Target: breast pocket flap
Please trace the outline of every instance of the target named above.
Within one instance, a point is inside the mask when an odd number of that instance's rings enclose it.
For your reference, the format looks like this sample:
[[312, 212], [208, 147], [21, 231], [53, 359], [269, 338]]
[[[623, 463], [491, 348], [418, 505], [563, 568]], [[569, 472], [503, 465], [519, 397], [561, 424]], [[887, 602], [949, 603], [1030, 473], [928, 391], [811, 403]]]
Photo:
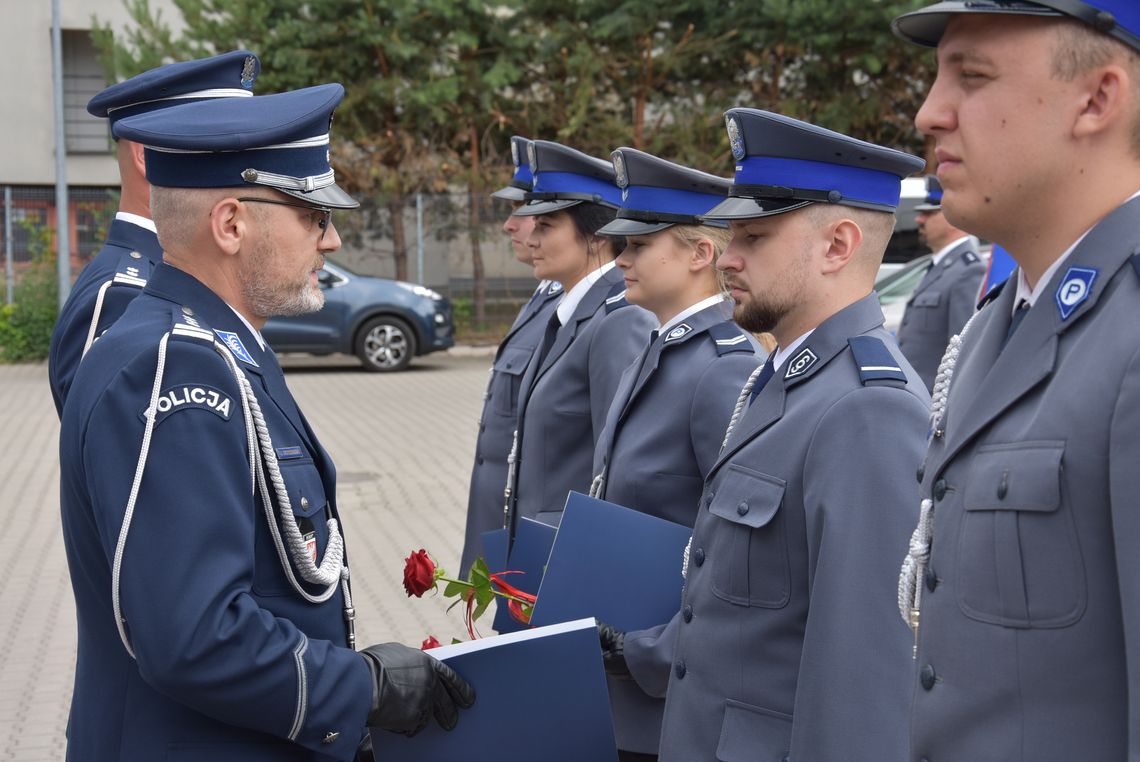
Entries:
[[324, 509], [326, 502], [323, 483], [317, 470], [312, 461], [290, 463], [281, 470], [294, 514], [300, 517], [309, 517]]
[[740, 466], [732, 465], [717, 487], [709, 509], [712, 514], [731, 522], [757, 528], [767, 525], [776, 515], [782, 503], [785, 489], [785, 481]]
[[915, 295], [913, 302], [914, 306], [919, 307], [935, 307], [939, 305], [941, 298], [941, 292], [937, 291], [928, 291]]
[[504, 348], [502, 352], [493, 365], [494, 372], [512, 375], [519, 375], [524, 372], [534, 351], [534, 347], [509, 346]]
[[1020, 511], [1053, 512], [1061, 503], [1061, 468], [1064, 446], [1062, 442], [1022, 442], [1008, 445], [994, 445], [980, 448], [970, 470], [964, 501], [965, 511], [1015, 510]]

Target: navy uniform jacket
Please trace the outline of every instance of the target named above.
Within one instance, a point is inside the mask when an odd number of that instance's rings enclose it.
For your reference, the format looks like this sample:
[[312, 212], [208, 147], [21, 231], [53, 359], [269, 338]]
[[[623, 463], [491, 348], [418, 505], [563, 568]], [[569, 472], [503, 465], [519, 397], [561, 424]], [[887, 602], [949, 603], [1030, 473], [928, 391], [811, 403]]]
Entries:
[[542, 340], [547, 322], [563, 292], [559, 284], [552, 283], [543, 287], [543, 291], [524, 306], [496, 351], [480, 417], [474, 464], [470, 482], [465, 539], [462, 553], [460, 578], [464, 578], [475, 557], [481, 555], [481, 535], [487, 531], [502, 528], [504, 519], [504, 486], [507, 480], [507, 458], [512, 446], [517, 420], [517, 407], [522, 375], [532, 355]]
[[[876, 762], [906, 758], [906, 714], [913, 668], [910, 631], [898, 616], [895, 592], [899, 550], [904, 553], [918, 513], [914, 473], [921, 460], [928, 423], [929, 395], [882, 325], [883, 317], [875, 296], [870, 294], [825, 320], [788, 359], [743, 413], [707, 479], [693, 535], [681, 611], [660, 639], [655, 664], [635, 660], [629, 665], [644, 686], [657, 673], [659, 695], [668, 679], [660, 759], [692, 762], [703, 760], [770, 762]], [[672, 659], [664, 646], [674, 641]]]
[[923, 496], [935, 501], [929, 584], [923, 584], [916, 673], [912, 678], [911, 760], [966, 761], [1140, 760], [1140, 390], [1140, 199], [1133, 199], [1103, 219], [1063, 263], [1003, 349], [998, 351], [1010, 324], [1017, 274], [969, 328], [951, 386], [942, 435], [932, 438], [924, 469]]
[[[605, 472], [604, 490], [597, 496], [633, 509], [691, 527], [694, 523], [705, 476], [715, 462], [740, 389], [761, 360], [750, 337], [731, 321], [732, 301], [724, 301], [697, 312], [652, 341], [623, 375], [594, 454], [594, 473]], [[633, 681], [610, 679], [609, 684], [618, 747], [630, 751], [657, 754], [664, 701], [646, 694]], [[637, 639], [629, 638], [627, 649], [644, 648], [651, 639], [647, 632]]]
[[927, 271], [909, 300], [897, 333], [898, 344], [904, 355], [918, 373], [929, 390], [933, 388], [938, 365], [951, 338], [959, 332], [974, 313], [979, 290], [987, 268], [975, 248], [975, 239], [968, 237]]
[[110, 283], [103, 295], [95, 337], [99, 336], [122, 315], [130, 301], [140, 293], [151, 271], [162, 260], [162, 251], [155, 232], [123, 220], [113, 220], [104, 246], [79, 275], [60, 313], [52, 333], [49, 351], [49, 380], [58, 416], [62, 415], [63, 405], [82, 356], [89, 333], [95, 308], [104, 285]]
[[325, 604], [306, 603], [289, 585], [274, 547], [259, 492], [253, 489], [242, 404], [235, 378], [210, 341], [173, 334], [169, 341], [156, 423], [122, 564], [120, 600], [136, 662], [121, 644], [112, 612], [112, 562], [139, 455], [162, 335], [179, 325], [234, 334], [249, 355], [237, 361], [260, 401], [299, 525], [311, 522], [321, 559], [328, 540], [325, 516], [336, 517], [335, 469], [291, 397], [272, 351], [263, 351], [232, 309], [193, 277], [163, 263], [117, 323], [92, 348], [82, 364], [63, 414], [60, 455], [63, 533], [77, 608], [79, 636], [75, 683], [68, 733], [69, 760], [351, 760], [362, 737], [373, 690], [369, 667], [349, 646], [340, 588]]
[[650, 312], [624, 301], [623, 273], [614, 266], [589, 288], [566, 324], [559, 328], [553, 342], [541, 364], [531, 361], [523, 377], [518, 406], [519, 449], [515, 487], [512, 496], [512, 526], [519, 515], [557, 526], [569, 491], [589, 492], [593, 452], [622, 373], [638, 355], [656, 321]]

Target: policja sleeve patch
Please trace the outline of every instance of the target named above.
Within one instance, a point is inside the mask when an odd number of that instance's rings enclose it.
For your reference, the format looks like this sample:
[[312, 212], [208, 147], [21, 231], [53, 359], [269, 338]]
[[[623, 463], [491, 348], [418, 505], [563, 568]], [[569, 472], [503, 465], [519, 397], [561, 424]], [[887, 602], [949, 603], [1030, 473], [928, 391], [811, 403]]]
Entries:
[[[172, 413], [192, 409], [200, 409], [209, 411], [228, 421], [233, 411], [234, 403], [229, 395], [211, 386], [205, 385], [179, 385], [165, 388], [158, 397], [155, 424], [156, 426]], [[146, 407], [139, 414], [145, 421]]]

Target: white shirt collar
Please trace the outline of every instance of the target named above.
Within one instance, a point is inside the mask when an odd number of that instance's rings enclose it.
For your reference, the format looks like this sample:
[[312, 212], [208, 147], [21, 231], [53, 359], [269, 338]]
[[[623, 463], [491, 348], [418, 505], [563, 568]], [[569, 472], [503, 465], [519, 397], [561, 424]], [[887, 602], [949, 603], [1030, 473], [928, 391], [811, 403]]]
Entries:
[[154, 222], [150, 219], [142, 216], [127, 212], [117, 211], [115, 217], [116, 220], [127, 222], [143, 228], [157, 234], [157, 230]]
[[556, 312], [561, 325], [566, 325], [590, 287], [616, 265], [612, 260], [588, 274], [563, 296], [557, 307]]
[[236, 315], [255, 338], [257, 340], [262, 351], [266, 350], [266, 344], [260, 332], [255, 329], [243, 315], [231, 306], [227, 304]]
[[[1017, 269], [1017, 289], [1011, 310], [1015, 312], [1024, 299], [1031, 308], [1039, 298], [1055, 274], [1070, 257], [1075, 250], [1096, 225], [1095, 224], [1087, 230], [1064, 252], [1049, 267], [1041, 276], [1034, 287], [1030, 288], [1023, 270], [1019, 265]], [[1131, 196], [1123, 203], [1127, 203], [1140, 196], [1140, 190]]]
[[797, 350], [810, 336], [814, 330], [813, 328], [800, 336], [789, 344], [787, 348], [781, 347], [777, 347], [773, 360], [774, 370], [778, 371], [791, 354]]
[[687, 318], [705, 309], [728, 299], [727, 295], [722, 292], [706, 298], [691, 306], [676, 315], [658, 328], [658, 333], [663, 334]]
[[955, 240], [935, 253], [932, 258], [932, 266], [937, 266], [950, 252], [952, 250], [963, 242], [974, 238], [974, 236], [966, 235]]

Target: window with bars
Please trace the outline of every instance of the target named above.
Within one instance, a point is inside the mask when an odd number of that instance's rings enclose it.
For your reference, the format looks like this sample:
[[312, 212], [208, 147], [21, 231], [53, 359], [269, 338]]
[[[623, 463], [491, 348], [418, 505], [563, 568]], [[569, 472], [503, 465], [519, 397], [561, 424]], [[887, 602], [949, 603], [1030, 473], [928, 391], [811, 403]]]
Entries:
[[104, 74], [88, 30], [62, 30], [63, 89], [66, 147], [67, 153], [107, 153], [112, 149], [107, 120], [91, 116], [86, 110], [86, 103], [106, 86]]

